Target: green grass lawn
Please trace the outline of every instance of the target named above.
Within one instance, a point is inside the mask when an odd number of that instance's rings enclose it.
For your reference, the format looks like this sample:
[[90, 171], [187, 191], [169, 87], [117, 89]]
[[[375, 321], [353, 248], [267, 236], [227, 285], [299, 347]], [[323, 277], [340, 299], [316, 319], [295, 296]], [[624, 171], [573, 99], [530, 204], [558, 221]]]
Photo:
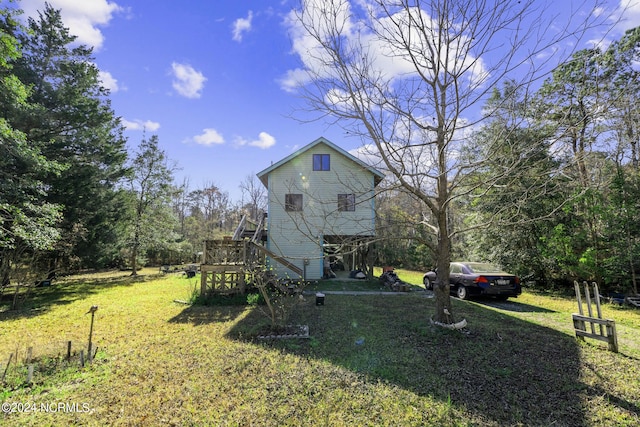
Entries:
[[[490, 426], [635, 426], [640, 420], [640, 311], [605, 305], [603, 316], [617, 321], [620, 354], [609, 352], [604, 342], [574, 340], [571, 317], [578, 305], [570, 298], [524, 292], [520, 298], [506, 302], [453, 300], [455, 319], [466, 318], [469, 324], [465, 333], [444, 330], [430, 325], [433, 303], [427, 292], [411, 292], [398, 297], [327, 295], [324, 306], [316, 306], [313, 297], [299, 304], [290, 321], [310, 326], [310, 339], [261, 341], [254, 334], [267, 320], [259, 306], [187, 306], [173, 300], [189, 300], [199, 278], [189, 280], [179, 275], [154, 276], [150, 274], [134, 280], [124, 273], [78, 276], [39, 290], [23, 311], [0, 312], [0, 376], [11, 353], [20, 363], [10, 365], [0, 395], [3, 407], [24, 412], [0, 414], [0, 426], [86, 425], [179, 426], [217, 425]], [[91, 315], [85, 314], [92, 305], [98, 305], [93, 334], [98, 351], [95, 362], [80, 369], [77, 352], [86, 347]], [[33, 347], [34, 375], [32, 384], [25, 384], [27, 348]], [[73, 341], [73, 360], [65, 361], [66, 341]], [[63, 411], [43, 412], [39, 405], [50, 408], [62, 404]], [[419, 284], [399, 271], [399, 278], [414, 284]]]

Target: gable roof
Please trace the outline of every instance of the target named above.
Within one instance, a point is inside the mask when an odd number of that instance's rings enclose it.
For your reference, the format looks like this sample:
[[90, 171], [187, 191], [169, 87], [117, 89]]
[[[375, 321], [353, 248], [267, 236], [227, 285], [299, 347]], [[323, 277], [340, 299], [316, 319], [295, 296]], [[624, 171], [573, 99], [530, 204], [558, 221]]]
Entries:
[[268, 188], [268, 182], [267, 177], [271, 172], [305, 152], [320, 144], [326, 145], [345, 157], [367, 170], [374, 175], [374, 186], [376, 186], [384, 179], [385, 175], [381, 172], [352, 155], [323, 137], [320, 137], [314, 141], [265, 169], [258, 173], [257, 176], [264, 185], [264, 186]]

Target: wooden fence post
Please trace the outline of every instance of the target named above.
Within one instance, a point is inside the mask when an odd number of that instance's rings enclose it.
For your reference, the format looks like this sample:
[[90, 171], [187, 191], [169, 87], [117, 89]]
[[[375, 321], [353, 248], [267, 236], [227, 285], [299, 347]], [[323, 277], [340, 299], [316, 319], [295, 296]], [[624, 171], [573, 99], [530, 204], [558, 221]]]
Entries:
[[34, 366], [33, 364], [29, 364], [28, 366], [27, 381], [26, 379], [27, 384], [31, 384], [33, 377]]
[[97, 311], [98, 307], [97, 305], [93, 305], [86, 314], [91, 314], [91, 319], [89, 336], [88, 343], [88, 360], [90, 364], [92, 360], [92, 339], [94, 322], [95, 312]]
[[9, 368], [11, 362], [13, 357], [13, 353], [11, 353], [7, 362], [7, 364], [3, 374], [1, 380], [4, 381]]

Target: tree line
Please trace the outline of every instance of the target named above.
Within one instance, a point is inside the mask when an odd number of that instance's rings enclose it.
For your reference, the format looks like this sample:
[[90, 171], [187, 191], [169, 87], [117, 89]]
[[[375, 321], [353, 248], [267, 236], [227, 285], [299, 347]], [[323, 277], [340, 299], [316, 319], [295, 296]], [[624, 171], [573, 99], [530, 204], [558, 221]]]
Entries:
[[250, 210], [256, 218], [264, 207], [264, 191], [249, 178], [240, 185], [249, 203], [245, 206], [231, 201], [227, 192], [210, 183], [199, 189], [191, 189], [187, 180], [178, 185], [174, 182], [176, 167], [161, 149], [157, 135], [144, 136], [135, 153], [127, 153], [123, 124], [111, 107], [108, 90], [103, 87], [89, 47], [77, 45], [62, 22], [60, 12], [47, 4], [38, 16], [21, 25], [19, 9], [5, 5], [0, 11], [0, 281], [3, 289], [12, 282], [26, 282], [89, 268], [131, 268], [134, 274], [139, 264], [195, 262], [204, 240], [230, 234], [238, 221], [242, 211]]
[[[574, 279], [596, 280], [612, 288], [637, 291], [636, 274], [640, 253], [639, 98], [640, 29], [632, 29], [608, 47], [577, 51], [563, 63], [535, 90], [510, 78], [506, 72], [492, 85], [484, 108], [487, 120], [464, 128], [464, 138], [459, 138], [461, 108], [451, 117], [435, 116], [427, 127], [422, 120], [427, 114], [403, 110], [401, 95], [425, 97], [425, 93], [399, 93], [382, 103], [370, 96], [351, 97], [363, 102], [357, 114], [379, 114], [379, 108], [391, 107], [396, 115], [391, 139], [384, 140], [385, 129], [372, 122], [363, 136], [370, 142], [380, 132], [376, 154], [385, 156], [389, 177], [377, 194], [378, 263], [422, 270], [436, 266], [444, 248], [450, 258], [495, 261], [536, 286], [563, 286]], [[135, 153], [127, 153], [123, 124], [110, 106], [108, 90], [103, 87], [89, 47], [75, 45], [58, 12], [49, 6], [25, 25], [20, 24], [17, 10], [4, 5], [0, 11], [0, 280], [3, 288], [13, 281], [38, 278], [90, 268], [129, 268], [135, 273], [139, 265], [196, 262], [204, 240], [231, 234], [244, 212], [257, 220], [265, 209], [265, 189], [251, 173], [240, 185], [244, 201], [232, 202], [227, 192], [212, 183], [193, 190], [188, 180], [175, 183], [176, 166], [166, 156], [156, 135], [143, 136]], [[450, 157], [423, 162], [429, 143]], [[363, 54], [352, 58], [363, 61], [362, 69], [345, 63], [345, 70], [355, 69], [363, 77], [372, 63]], [[387, 90], [374, 77], [361, 85], [383, 94]], [[340, 113], [346, 104], [336, 89], [332, 113]], [[434, 132], [441, 138], [421, 145], [414, 142], [418, 133], [429, 140]], [[428, 179], [434, 177], [440, 192], [433, 193]], [[388, 32], [381, 35], [391, 38], [401, 35]], [[317, 101], [328, 102], [324, 91]], [[405, 103], [417, 109], [421, 102]]]
[[[458, 154], [470, 165], [476, 159], [484, 159], [481, 165], [462, 176], [447, 211], [452, 242], [452, 258], [492, 261], [521, 276], [532, 286], [572, 289], [573, 280], [595, 280], [608, 291], [638, 293], [637, 274], [640, 264], [640, 182], [638, 150], [640, 142], [640, 28], [633, 28], [605, 48], [591, 48], [578, 51], [554, 70], [537, 90], [531, 91], [508, 79], [493, 90], [483, 110], [492, 112], [487, 121], [473, 132]], [[379, 228], [386, 239], [381, 255], [386, 261], [414, 269], [427, 269], [436, 266], [437, 235], [428, 224], [433, 220], [411, 193], [396, 189], [381, 193], [379, 200], [384, 207], [379, 218]]]

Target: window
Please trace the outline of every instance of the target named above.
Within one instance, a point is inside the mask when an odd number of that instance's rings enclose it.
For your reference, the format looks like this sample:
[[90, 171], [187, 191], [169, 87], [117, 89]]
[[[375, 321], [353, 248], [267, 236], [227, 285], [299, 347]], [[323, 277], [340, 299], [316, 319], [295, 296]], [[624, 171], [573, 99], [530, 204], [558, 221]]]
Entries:
[[330, 169], [330, 155], [328, 154], [313, 154], [313, 170], [316, 171], [329, 171]]
[[450, 274], [461, 274], [463, 273], [463, 269], [461, 265], [459, 264], [452, 263], [451, 265], [450, 263]]
[[302, 194], [285, 194], [285, 211], [302, 211], [303, 202], [302, 204], [303, 199]]
[[355, 211], [355, 194], [338, 194], [338, 211]]

